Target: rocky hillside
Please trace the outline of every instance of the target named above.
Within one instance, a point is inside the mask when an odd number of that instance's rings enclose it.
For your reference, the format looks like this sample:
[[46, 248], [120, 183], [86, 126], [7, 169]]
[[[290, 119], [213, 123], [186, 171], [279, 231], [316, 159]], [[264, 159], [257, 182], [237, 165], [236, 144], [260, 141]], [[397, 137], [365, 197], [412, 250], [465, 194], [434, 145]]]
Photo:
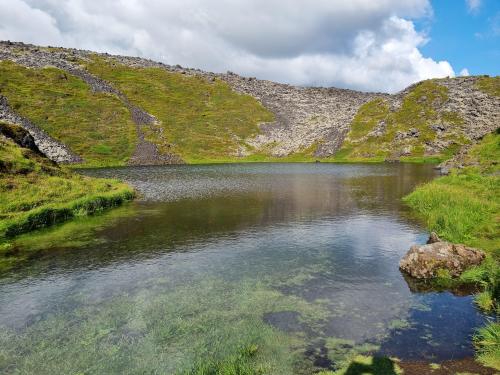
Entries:
[[55, 161], [101, 166], [105, 165], [190, 163], [215, 161], [322, 160], [443, 160], [500, 127], [500, 77], [466, 77], [425, 81], [412, 86], [395, 95], [368, 93], [332, 88], [303, 88], [240, 76], [230, 72], [218, 74], [168, 65], [140, 58], [108, 55], [79, 50], [33, 46], [20, 43], [0, 42], [0, 120], [22, 126], [31, 133], [40, 150]]

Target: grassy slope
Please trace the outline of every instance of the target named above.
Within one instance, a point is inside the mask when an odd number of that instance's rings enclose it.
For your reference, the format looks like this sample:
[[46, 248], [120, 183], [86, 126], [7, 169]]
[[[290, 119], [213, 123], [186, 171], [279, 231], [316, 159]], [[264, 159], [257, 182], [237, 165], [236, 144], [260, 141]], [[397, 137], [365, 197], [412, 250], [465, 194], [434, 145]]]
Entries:
[[[448, 158], [458, 149], [457, 145], [462, 145], [468, 141], [461, 133], [458, 127], [464, 121], [458, 114], [440, 110], [441, 105], [448, 99], [448, 89], [432, 80], [427, 80], [417, 85], [406, 95], [400, 108], [395, 111], [391, 111], [388, 102], [379, 98], [371, 101], [362, 106], [353, 120], [351, 129], [347, 136], [345, 141], [335, 158], [337, 160], [382, 161], [388, 158], [397, 158], [403, 161], [426, 161], [437, 162]], [[425, 155], [424, 143], [436, 140], [436, 132], [430, 126], [436, 123], [446, 124], [451, 130], [446, 138], [456, 144], [434, 155]], [[397, 140], [397, 132], [408, 132], [409, 129], [417, 129], [420, 136]], [[385, 122], [385, 128], [377, 135], [371, 133], [381, 121]], [[411, 150], [409, 154], [399, 157], [405, 149]]]
[[[500, 132], [486, 136], [480, 143], [473, 146], [468, 155], [467, 160], [472, 166], [459, 171], [452, 171], [451, 175], [439, 178], [418, 188], [404, 199], [408, 204], [424, 217], [430, 230], [434, 230], [446, 240], [463, 243], [483, 249], [487, 252], [487, 259], [482, 265], [465, 271], [458, 282], [475, 282], [483, 286], [483, 291], [474, 298], [479, 308], [487, 312], [500, 314], [500, 157]], [[478, 352], [478, 360], [485, 365], [500, 369], [500, 324], [493, 322], [478, 331], [475, 342]]]
[[125, 94], [134, 103], [154, 115], [161, 121], [164, 132], [171, 146], [167, 148], [153, 134], [149, 134], [149, 140], [157, 144], [166, 151], [176, 153], [189, 163], [209, 161], [237, 161], [236, 153], [239, 147], [247, 148], [242, 140], [257, 134], [259, 123], [273, 121], [273, 115], [251, 96], [234, 93], [226, 83], [220, 81], [210, 82], [200, 77], [187, 76], [179, 73], [171, 73], [159, 68], [133, 68], [118, 64], [112, 64], [96, 56], [92, 63], [88, 64], [89, 71], [110, 82]]
[[133, 197], [133, 191], [126, 185], [113, 180], [96, 179], [81, 176], [60, 168], [51, 162], [28, 149], [22, 148], [9, 139], [0, 136], [0, 239], [38, 228], [48, 226], [75, 216], [86, 215], [110, 206], [117, 205]]
[[103, 93], [94, 93], [88, 85], [80, 79], [55, 68], [30, 69], [5, 61], [0, 61], [0, 94], [7, 97], [12, 108], [22, 115], [28, 118], [47, 132], [51, 136], [67, 145], [76, 153], [84, 158], [88, 166], [123, 165], [131, 155], [136, 143], [136, 131], [128, 110], [119, 99], [112, 95]]
[[500, 158], [500, 134], [490, 134], [484, 138], [482, 142], [472, 147], [468, 159], [476, 159], [479, 165], [474, 167], [469, 167], [459, 171], [454, 171], [448, 176], [439, 178], [418, 188], [405, 199], [408, 204], [422, 214], [425, 218], [429, 229], [435, 231], [444, 238], [449, 240], [483, 248], [500, 256], [500, 239], [498, 235], [500, 231], [500, 179], [498, 175]]

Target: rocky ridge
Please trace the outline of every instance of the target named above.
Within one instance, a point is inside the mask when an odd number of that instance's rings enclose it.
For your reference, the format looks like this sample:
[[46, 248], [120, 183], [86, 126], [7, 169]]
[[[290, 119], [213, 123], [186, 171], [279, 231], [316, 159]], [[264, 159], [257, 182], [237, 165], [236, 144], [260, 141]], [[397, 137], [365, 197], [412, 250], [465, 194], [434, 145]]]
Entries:
[[[127, 106], [137, 127], [138, 145], [134, 154], [129, 161], [130, 164], [165, 164], [183, 162], [178, 156], [160, 153], [156, 145], [146, 140], [144, 127], [160, 135], [163, 142], [168, 143], [168, 134], [162, 134], [163, 130], [155, 117], [131, 103], [124, 94], [117, 90], [110, 84], [90, 73], [83, 67], [82, 62], [88, 61], [96, 55], [115, 63], [137, 68], [154, 67], [181, 74], [201, 76], [208, 81], [221, 80], [228, 83], [233, 90], [250, 95], [258, 100], [275, 115], [275, 122], [260, 125], [260, 134], [244, 141], [256, 150], [263, 150], [271, 156], [281, 157], [308, 150], [319, 158], [333, 156], [341, 146], [350, 129], [353, 118], [363, 104], [376, 98], [382, 98], [388, 103], [391, 110], [395, 110], [400, 107], [404, 97], [418, 84], [413, 85], [397, 94], [369, 93], [343, 89], [314, 87], [305, 88], [240, 76], [231, 72], [223, 73], [211, 73], [196, 69], [184, 68], [178, 65], [169, 65], [143, 58], [100, 54], [90, 51], [35, 46], [21, 43], [0, 42], [0, 60], [10, 60], [27, 67], [54, 66], [81, 78], [96, 91], [114, 94]], [[475, 85], [477, 77], [459, 77], [461, 78], [435, 80], [438, 84], [447, 87], [449, 97], [440, 110], [458, 113], [463, 119], [460, 132], [467, 135], [467, 139], [474, 142], [486, 134], [495, 130], [500, 125], [500, 99], [483, 93]], [[425, 145], [427, 154], [446, 149], [452, 141], [438, 136], [447, 132], [446, 124], [435, 124], [434, 131], [438, 134], [437, 141], [431, 144]], [[406, 139], [420, 136], [411, 132], [402, 132], [396, 141], [400, 143]], [[383, 133], [385, 124], [381, 123], [373, 131]], [[249, 150], [240, 150], [239, 155], [244, 157]]]

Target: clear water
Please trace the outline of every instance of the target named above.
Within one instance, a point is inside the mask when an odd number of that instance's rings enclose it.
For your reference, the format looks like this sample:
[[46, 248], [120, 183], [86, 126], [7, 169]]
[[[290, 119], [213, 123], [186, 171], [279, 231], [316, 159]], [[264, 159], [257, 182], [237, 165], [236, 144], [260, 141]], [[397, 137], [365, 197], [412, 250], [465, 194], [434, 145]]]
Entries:
[[338, 368], [356, 353], [390, 355], [404, 359], [437, 361], [473, 355], [470, 338], [474, 328], [483, 323], [484, 317], [476, 311], [469, 296], [455, 296], [449, 293], [413, 293], [398, 269], [399, 260], [413, 243], [424, 243], [428, 234], [421, 223], [402, 205], [400, 198], [419, 184], [436, 177], [431, 165], [246, 164], [234, 165], [123, 168], [85, 171], [89, 175], [124, 178], [139, 189], [142, 198], [126, 207], [19, 238], [0, 277], [0, 373], [51, 374], [178, 373], [207, 358], [224, 358], [247, 344], [258, 345], [257, 361], [271, 374], [310, 373], [317, 368]]

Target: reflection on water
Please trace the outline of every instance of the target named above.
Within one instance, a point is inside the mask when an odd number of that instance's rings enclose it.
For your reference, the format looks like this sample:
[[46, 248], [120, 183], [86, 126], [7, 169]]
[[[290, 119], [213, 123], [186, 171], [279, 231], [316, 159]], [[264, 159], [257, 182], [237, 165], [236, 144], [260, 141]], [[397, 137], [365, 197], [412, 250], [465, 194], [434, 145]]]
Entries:
[[187, 369], [202, 357], [222, 358], [250, 342], [259, 345], [257, 361], [271, 374], [308, 373], [316, 367], [337, 368], [357, 352], [390, 354], [401, 358], [442, 360], [472, 355], [469, 338], [474, 327], [482, 323], [483, 317], [475, 310], [469, 297], [455, 297], [448, 293], [412, 294], [398, 269], [398, 260], [413, 243], [426, 241], [426, 233], [399, 200], [417, 185], [434, 177], [432, 166], [408, 165], [251, 164], [233, 165], [123, 168], [85, 171], [93, 175], [117, 177], [129, 181], [143, 193], [140, 201], [110, 213], [18, 239], [13, 266], [0, 277], [0, 349], [0, 368], [5, 369], [27, 373], [120, 373], [149, 372], [172, 373]]

